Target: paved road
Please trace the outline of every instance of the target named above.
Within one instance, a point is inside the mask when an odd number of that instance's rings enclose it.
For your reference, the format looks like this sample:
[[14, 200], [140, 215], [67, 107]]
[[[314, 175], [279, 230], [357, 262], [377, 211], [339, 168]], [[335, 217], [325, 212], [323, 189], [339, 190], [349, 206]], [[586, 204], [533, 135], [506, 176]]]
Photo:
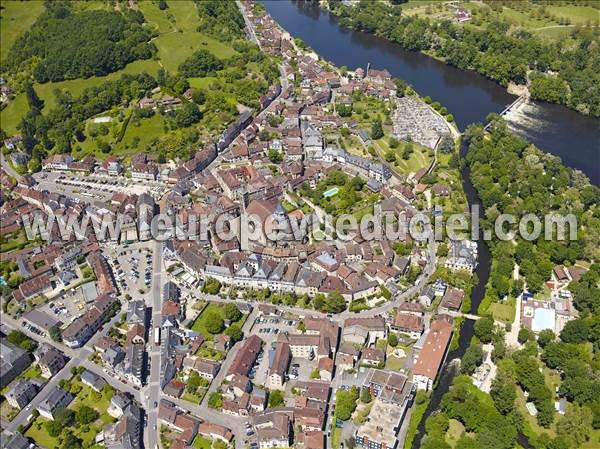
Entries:
[[22, 177], [22, 176], [15, 171], [11, 166], [9, 162], [5, 157], [3, 153], [0, 153], [0, 164], [7, 174], [8, 174], [13, 177], [18, 181], [20, 181]]
[[160, 400], [161, 390], [160, 367], [161, 369], [161, 355], [160, 346], [154, 345], [154, 329], [161, 325], [161, 305], [162, 281], [162, 275], [163, 263], [162, 258], [163, 250], [161, 242], [154, 241], [153, 264], [153, 271], [152, 292], [148, 297], [147, 301], [152, 303], [146, 305], [152, 308], [152, 318], [153, 328], [151, 332], [151, 349], [149, 354], [150, 366], [150, 373], [146, 390], [148, 401], [144, 403], [146, 407], [148, 418], [148, 425], [145, 432], [146, 448], [151, 448], [153, 443], [158, 444], [159, 440], [158, 435], [158, 426], [157, 422], [158, 408], [153, 405]]
[[261, 49], [262, 51], [262, 47], [260, 42], [257, 38], [252, 24], [248, 18], [246, 14], [246, 10], [242, 4], [239, 0], [236, 0], [236, 3], [242, 14], [245, 22], [246, 23], [246, 27], [251, 41], [258, 45]]
[[114, 377], [105, 373], [101, 367], [89, 361], [88, 358], [93, 352], [93, 344], [102, 335], [108, 332], [112, 325], [120, 319], [120, 313], [117, 313], [110, 322], [104, 325], [102, 332], [97, 332], [82, 348], [76, 349], [72, 349], [61, 343], [55, 342], [46, 337], [42, 337], [30, 331], [21, 325], [23, 319], [14, 319], [6, 314], [2, 314], [2, 324], [21, 331], [39, 343], [44, 343], [52, 346], [64, 353], [70, 359], [62, 370], [60, 371], [48, 381], [28, 406], [19, 413], [8, 426], [3, 427], [10, 431], [15, 431], [20, 424], [24, 424], [32, 411], [47, 395], [54, 386], [58, 385], [60, 381], [71, 377], [71, 368], [74, 367], [84, 366], [88, 369], [96, 374], [102, 376], [110, 384], [117, 389], [130, 392], [137, 398], [139, 398], [139, 392], [128, 385], [124, 384]]
[[226, 415], [204, 406], [194, 404], [188, 401], [171, 397], [164, 397], [168, 400], [174, 403], [179, 407], [187, 411], [203, 420], [230, 428], [233, 432], [235, 436], [235, 445], [236, 449], [242, 449], [247, 446], [244, 444], [245, 434], [245, 428], [244, 423], [247, 422], [248, 418]]

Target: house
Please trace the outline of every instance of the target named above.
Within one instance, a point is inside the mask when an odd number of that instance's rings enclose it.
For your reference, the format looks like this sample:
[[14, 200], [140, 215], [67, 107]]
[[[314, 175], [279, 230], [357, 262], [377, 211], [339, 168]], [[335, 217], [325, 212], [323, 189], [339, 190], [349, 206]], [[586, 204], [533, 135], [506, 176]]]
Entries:
[[106, 349], [101, 355], [102, 360], [109, 366], [114, 369], [124, 360], [125, 353], [120, 346], [115, 345]]
[[255, 335], [252, 335], [244, 341], [242, 346], [236, 355], [230, 367], [226, 377], [229, 381], [235, 375], [247, 376], [255, 362], [258, 355], [261, 351], [263, 342], [261, 338]]
[[412, 338], [419, 338], [423, 332], [424, 328], [424, 322], [423, 317], [413, 314], [399, 311], [396, 314], [390, 326], [392, 330], [403, 333], [407, 334]]
[[320, 379], [327, 381], [331, 381], [333, 379], [334, 367], [334, 363], [332, 359], [328, 357], [324, 357], [319, 360], [318, 364], [318, 368]]
[[403, 302], [399, 304], [397, 309], [399, 312], [403, 312], [413, 314], [418, 316], [422, 316], [423, 315], [425, 311], [425, 307], [420, 303], [412, 302]]
[[256, 438], [261, 449], [275, 448], [279, 447], [284, 448], [290, 447], [290, 438], [292, 426], [292, 421], [289, 414], [284, 412], [275, 411], [267, 412], [252, 417], [253, 424], [256, 429]]
[[126, 321], [128, 325], [139, 324], [146, 325], [146, 306], [145, 301], [141, 300], [132, 300], [127, 303]]
[[198, 428], [198, 434], [213, 440], [217, 439], [222, 441], [228, 444], [233, 440], [234, 436], [231, 430], [227, 427], [205, 421], [200, 424]]
[[234, 375], [231, 379], [230, 383], [229, 383], [228, 387], [230, 391], [234, 397], [240, 397], [246, 393], [250, 392], [252, 388], [252, 384], [249, 378], [245, 376], [241, 375]]
[[0, 446], [3, 449], [32, 449], [34, 446], [30, 441], [18, 432], [16, 432], [12, 435], [5, 432], [2, 435]]
[[0, 385], [2, 388], [6, 386], [31, 364], [31, 357], [28, 352], [21, 348], [14, 345], [4, 338], [0, 340]]
[[248, 416], [248, 412], [250, 401], [250, 394], [244, 392], [239, 398], [235, 398], [232, 400], [227, 400], [223, 401], [222, 412], [234, 416]]
[[18, 146], [19, 144], [22, 140], [21, 136], [13, 136], [8, 138], [3, 141], [4, 146], [9, 150], [15, 150]]
[[186, 357], [183, 362], [184, 369], [190, 369], [195, 371], [202, 377], [206, 379], [210, 380], [214, 379], [220, 368], [220, 363], [216, 361], [204, 358], [194, 357]]
[[125, 408], [119, 421], [104, 428], [103, 432], [104, 438], [104, 446], [108, 449], [141, 449], [143, 446], [143, 438], [142, 434], [143, 428], [143, 410], [132, 403]]
[[386, 357], [385, 351], [377, 348], [367, 348], [362, 351], [361, 358], [361, 364], [364, 365], [377, 366], [385, 363], [385, 355]]
[[47, 379], [55, 375], [64, 367], [66, 363], [66, 359], [62, 353], [53, 347], [48, 347], [38, 361], [38, 365], [41, 370], [42, 376]]
[[185, 383], [177, 379], [173, 379], [166, 384], [162, 391], [167, 395], [178, 398], [182, 395], [185, 389], [186, 385]]
[[143, 345], [136, 344], [132, 344], [125, 347], [125, 354], [122, 363], [117, 367], [119, 372], [129, 381], [136, 386], [141, 387], [143, 383], [145, 350]]
[[145, 329], [144, 325], [136, 323], [130, 326], [127, 332], [126, 337], [126, 346], [132, 345], [132, 344], [136, 345], [137, 344], [141, 345], [145, 344]]
[[477, 265], [478, 247], [477, 242], [469, 240], [463, 239], [464, 240], [452, 241], [451, 246], [450, 253], [445, 263], [445, 267], [455, 271], [465, 271], [472, 274]]
[[118, 345], [116, 341], [109, 337], [104, 335], [102, 335], [95, 341], [94, 346], [94, 350], [99, 353], [102, 354], [108, 349], [112, 347], [114, 347]]
[[124, 413], [127, 408], [131, 403], [131, 401], [128, 397], [121, 393], [115, 393], [111, 398], [109, 407], [107, 409], [107, 413], [114, 418], [120, 418]]
[[17, 409], [23, 409], [37, 394], [38, 390], [37, 386], [28, 380], [23, 380], [19, 379], [14, 382], [5, 394], [5, 396], [10, 406]]
[[287, 371], [292, 357], [291, 355], [290, 344], [283, 342], [278, 342], [268, 374], [266, 385], [270, 390], [283, 390], [286, 378]]
[[86, 385], [91, 388], [97, 392], [101, 392], [106, 384], [106, 381], [101, 377], [85, 369], [80, 375], [81, 381], [84, 385]]
[[296, 442], [299, 448], [304, 449], [325, 449], [325, 435], [323, 431], [319, 430], [314, 430], [301, 433], [296, 437]]
[[73, 399], [73, 395], [57, 386], [54, 386], [43, 400], [38, 404], [36, 408], [42, 417], [52, 421], [54, 420], [54, 412], [58, 409], [67, 407]]
[[449, 186], [445, 184], [434, 184], [431, 189], [434, 194], [436, 197], [449, 196], [451, 190]]
[[445, 294], [442, 298], [439, 308], [440, 312], [459, 312], [464, 299], [464, 290], [458, 289], [452, 287], [448, 287]]
[[421, 293], [418, 298], [419, 303], [426, 307], [430, 307], [436, 295], [435, 296], [435, 291], [433, 287], [431, 286], [426, 286], [421, 292]]
[[344, 326], [342, 332], [342, 341], [353, 343], [364, 345], [365, 344], [370, 345], [374, 344], [379, 339], [384, 339], [386, 336], [386, 326], [385, 319], [379, 315], [374, 317], [362, 318], [349, 318], [344, 321]]
[[[62, 335], [64, 343], [71, 348], [80, 348], [98, 329], [110, 312], [112, 308], [113, 304], [117, 304], [115, 297], [104, 295], [96, 298], [94, 305], [82, 316], [74, 321], [63, 330]], [[98, 271], [94, 272], [98, 275]]]
[[357, 359], [351, 355], [344, 353], [339, 352], [336, 356], [336, 363], [338, 371], [345, 371], [354, 369], [355, 364]]
[[431, 323], [422, 349], [421, 349], [413, 371], [413, 379], [416, 384], [418, 389], [427, 390], [431, 389], [446, 356], [453, 331], [453, 325], [444, 319], [437, 319]]
[[267, 395], [266, 391], [256, 387], [254, 387], [250, 396], [250, 402], [249, 407], [251, 412], [255, 413], [259, 413], [265, 410], [267, 406]]
[[227, 352], [231, 346], [232, 340], [231, 342], [231, 337], [225, 334], [218, 334], [214, 339], [214, 349], [221, 352]]
[[397, 435], [404, 419], [407, 407], [406, 405], [399, 405], [376, 399], [370, 411], [368, 419], [358, 427], [355, 433], [354, 438], [357, 447], [367, 449], [379, 449], [396, 448], [398, 445]]

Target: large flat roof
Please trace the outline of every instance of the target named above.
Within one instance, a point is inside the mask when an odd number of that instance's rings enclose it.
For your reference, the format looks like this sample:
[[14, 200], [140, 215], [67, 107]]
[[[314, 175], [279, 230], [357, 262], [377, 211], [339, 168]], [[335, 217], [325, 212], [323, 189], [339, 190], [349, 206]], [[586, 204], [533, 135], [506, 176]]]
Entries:
[[534, 312], [534, 316], [532, 322], [532, 331], [537, 332], [546, 329], [550, 329], [554, 331], [555, 327], [556, 314], [554, 309], [538, 308]]

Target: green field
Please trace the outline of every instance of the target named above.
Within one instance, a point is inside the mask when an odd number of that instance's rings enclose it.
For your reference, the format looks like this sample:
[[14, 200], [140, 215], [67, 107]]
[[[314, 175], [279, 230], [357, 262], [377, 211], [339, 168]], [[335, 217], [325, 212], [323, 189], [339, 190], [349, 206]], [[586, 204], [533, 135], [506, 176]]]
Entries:
[[589, 6], [579, 5], [564, 5], [560, 6], [548, 5], [545, 10], [559, 17], [568, 18], [574, 24], [584, 24], [590, 21], [600, 21], [600, 10]]
[[193, 31], [191, 32], [178, 32], [165, 34], [156, 39], [154, 42], [158, 49], [158, 53], [163, 67], [170, 72], [175, 73], [181, 63], [199, 49], [205, 49], [222, 59], [226, 59], [235, 54], [235, 51], [230, 47], [204, 34]]
[[565, 39], [569, 38], [570, 34], [573, 30], [574, 26], [573, 25], [565, 26], [556, 25], [551, 27], [545, 27], [534, 30], [534, 33], [542, 38], [552, 40]]
[[[44, 423], [48, 421], [43, 418], [38, 417], [32, 424], [26, 432], [25, 432], [24, 436], [34, 440], [37, 445], [47, 448], [54, 448], [59, 446], [57, 439], [50, 436], [47, 432], [45, 428]], [[38, 430], [38, 424], [41, 424], [40, 428]]]
[[394, 356], [388, 356], [386, 362], [386, 368], [390, 370], [396, 371], [400, 371], [404, 366], [404, 363], [405, 359], [401, 359]]
[[193, 447], [197, 449], [211, 449], [212, 443], [211, 441], [205, 438], [200, 435], [197, 435], [193, 442]]
[[[161, 114], [156, 114], [151, 117], [137, 120], [129, 120], [127, 125], [125, 122], [127, 119], [120, 121], [114, 117], [112, 122], [106, 124], [109, 130], [107, 136], [99, 135], [95, 138], [91, 136], [92, 129], [99, 129], [99, 125], [92, 122], [91, 120], [87, 122], [86, 132], [87, 139], [75, 146], [73, 153], [74, 158], [79, 158], [91, 154], [101, 159], [105, 157], [98, 147], [98, 142], [106, 142], [111, 145], [112, 149], [111, 154], [122, 156], [127, 156], [137, 152], [148, 147], [152, 140], [160, 137], [165, 134], [165, 119]], [[123, 126], [127, 126], [123, 139], [119, 142], [116, 141], [115, 133], [111, 130], [116, 130], [120, 131]], [[123, 111], [126, 117], [133, 112], [131, 108]]]
[[209, 87], [211, 83], [217, 80], [217, 78], [215, 77], [205, 77], [203, 78], [188, 78], [188, 81], [191, 87], [197, 89], [205, 89]]
[[339, 449], [341, 444], [342, 434], [342, 429], [337, 427], [334, 427], [332, 431], [331, 439], [332, 443], [332, 448], [335, 449]]
[[515, 310], [515, 300], [511, 297], [506, 304], [502, 303], [493, 303], [490, 305], [488, 310], [492, 315], [495, 320], [511, 323], [514, 321], [516, 311]]
[[26, 2], [16, 1], [3, 1], [0, 2], [1, 7], [0, 22], [0, 60], [4, 60], [13, 44], [22, 34], [29, 30], [31, 26], [44, 9], [43, 5], [43, 1], [39, 0]]
[[402, 158], [402, 153], [405, 143], [400, 141], [400, 145], [395, 149], [390, 148], [386, 138], [385, 137], [374, 142], [377, 147], [379, 154], [383, 157], [388, 151], [392, 150], [396, 156], [396, 161], [389, 164], [397, 171], [407, 175], [415, 172], [422, 168], [427, 167], [432, 163], [432, 158], [429, 154], [430, 150], [415, 143], [412, 143], [414, 151], [407, 160]]
[[157, 138], [164, 134], [164, 120], [162, 116], [156, 113], [154, 116], [140, 120], [139, 125], [134, 123], [130, 122], [123, 138], [122, 143], [127, 146], [132, 146], [135, 138], [139, 139], [139, 146], [144, 146], [150, 143], [152, 139]]
[[[67, 90], [75, 97], [79, 96], [86, 88], [98, 85], [106, 81], [117, 79], [123, 74], [134, 74], [146, 72], [155, 77], [159, 68], [163, 67], [174, 74], [180, 64], [195, 51], [201, 48], [206, 49], [220, 58], [226, 59], [236, 54], [233, 48], [197, 31], [198, 15], [195, 5], [192, 1], [169, 2], [169, 10], [161, 11], [154, 2], [140, 2], [140, 8], [148, 23], [156, 29], [160, 35], [152, 41], [158, 49], [157, 59], [142, 60], [134, 61], [122, 69], [105, 76], [46, 83], [34, 85], [36, 92], [45, 103], [44, 108], [45, 113], [56, 105], [55, 89]], [[2, 55], [6, 53], [19, 34], [27, 29], [43, 9], [43, 1], [27, 2], [3, 1], [2, 6], [7, 8], [2, 10], [2, 41], [1, 45]], [[17, 126], [21, 119], [27, 112], [28, 107], [24, 96], [18, 95], [0, 114], [0, 125], [9, 135], [17, 133]], [[85, 2], [85, 9], [99, 9], [105, 7], [105, 2]], [[206, 86], [211, 80], [194, 79], [195, 88]], [[13, 28], [4, 25], [7, 21], [28, 25], [19, 27], [15, 33]], [[173, 24], [169, 19], [168, 13], [172, 16]]]
[[[63, 90], [67, 90], [75, 97], [80, 95], [84, 89], [98, 85], [103, 82], [117, 79], [123, 74], [133, 74], [145, 72], [155, 76], [160, 66], [158, 61], [152, 60], [139, 60], [131, 63], [122, 69], [105, 76], [46, 83], [42, 84], [35, 84], [34, 87], [40, 98], [44, 100], [44, 113], [56, 106], [56, 99], [54, 93], [56, 89]], [[0, 112], [0, 120], [2, 128], [9, 134], [13, 134], [17, 132], [17, 126], [20, 121], [22, 116], [26, 113], [28, 108], [26, 100], [23, 95], [18, 95], [5, 109]]]
[[[170, 2], [168, 10], [160, 11], [154, 2], [144, 2], [139, 6], [147, 21], [155, 27], [160, 34], [153, 42], [158, 49], [158, 53], [162, 66], [170, 72], [176, 72], [179, 65], [196, 50], [203, 48], [211, 52], [217, 57], [226, 59], [235, 54], [234, 49], [206, 35], [196, 31], [199, 21], [198, 13], [192, 1]], [[174, 22], [169, 21], [169, 14]]]
[[465, 430], [464, 425], [459, 421], [455, 419], [449, 419], [449, 426], [445, 437], [445, 441], [454, 448], [458, 440], [461, 436]]
[[[216, 311], [224, 320], [224, 313], [222, 309], [222, 305], [215, 303], [209, 303], [206, 307], [202, 312], [196, 319], [192, 325], [191, 329], [199, 332], [208, 340], [212, 340], [212, 335], [206, 328], [206, 324], [205, 320], [208, 312], [211, 311]], [[247, 316], [243, 314], [239, 321], [237, 323], [241, 328]]]

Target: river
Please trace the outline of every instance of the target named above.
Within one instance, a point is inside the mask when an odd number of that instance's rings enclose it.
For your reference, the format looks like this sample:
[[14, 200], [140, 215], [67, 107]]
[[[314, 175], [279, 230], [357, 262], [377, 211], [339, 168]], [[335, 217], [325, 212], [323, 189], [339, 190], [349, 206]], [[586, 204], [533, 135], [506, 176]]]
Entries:
[[[277, 22], [293, 36], [301, 39], [321, 56], [339, 67], [346, 66], [351, 70], [359, 67], [366, 68], [368, 63], [379, 69], [385, 68], [394, 76], [406, 80], [420, 95], [427, 95], [444, 105], [453, 115], [458, 126], [462, 130], [471, 123], [484, 122], [489, 112], [500, 112], [516, 98], [499, 85], [472, 71], [461, 70], [422, 54], [405, 50], [398, 45], [372, 35], [347, 29], [340, 26], [336, 17], [310, 2], [296, 1], [263, 1], [267, 10]], [[600, 185], [600, 121], [577, 113], [562, 106], [535, 102], [531, 102], [506, 117], [511, 129], [543, 150], [559, 156], [566, 165], [582, 170], [594, 184]]]
[[[335, 17], [311, 3], [300, 1], [265, 1], [265, 7], [275, 20], [294, 37], [300, 38], [322, 57], [337, 66], [345, 66], [352, 70], [358, 67], [366, 67], [369, 62], [376, 68], [389, 70], [392, 75], [403, 79], [422, 95], [427, 95], [446, 106], [454, 116], [457, 125], [462, 130], [471, 123], [484, 122], [489, 112], [499, 112], [515, 100], [515, 96], [508, 94], [504, 88], [476, 73], [455, 68], [422, 54], [408, 51], [395, 44], [372, 35], [342, 28]], [[600, 122], [596, 119], [583, 116], [562, 106], [530, 101], [505, 117], [511, 129], [543, 150], [561, 157], [566, 165], [582, 170], [596, 184], [600, 184]], [[413, 443], [413, 449], [418, 449], [425, 434], [425, 419], [438, 409], [443, 396], [449, 389], [456, 371], [454, 365], [446, 363], [439, 378], [437, 387], [432, 394], [430, 403], [419, 425], [417, 435]], [[483, 299], [491, 265], [491, 255], [488, 247], [483, 239], [479, 239], [479, 262], [476, 272], [479, 282], [471, 292], [471, 313], [476, 314], [479, 305]], [[447, 362], [462, 358], [474, 333], [474, 322], [466, 319], [460, 331], [458, 348], [448, 354]], [[463, 187], [470, 205], [478, 204], [479, 200], [470, 180], [469, 168], [465, 166], [462, 170]], [[521, 446], [527, 449], [531, 447], [525, 436], [519, 433], [518, 441]], [[462, 142], [461, 155], [466, 153], [466, 143]]]

